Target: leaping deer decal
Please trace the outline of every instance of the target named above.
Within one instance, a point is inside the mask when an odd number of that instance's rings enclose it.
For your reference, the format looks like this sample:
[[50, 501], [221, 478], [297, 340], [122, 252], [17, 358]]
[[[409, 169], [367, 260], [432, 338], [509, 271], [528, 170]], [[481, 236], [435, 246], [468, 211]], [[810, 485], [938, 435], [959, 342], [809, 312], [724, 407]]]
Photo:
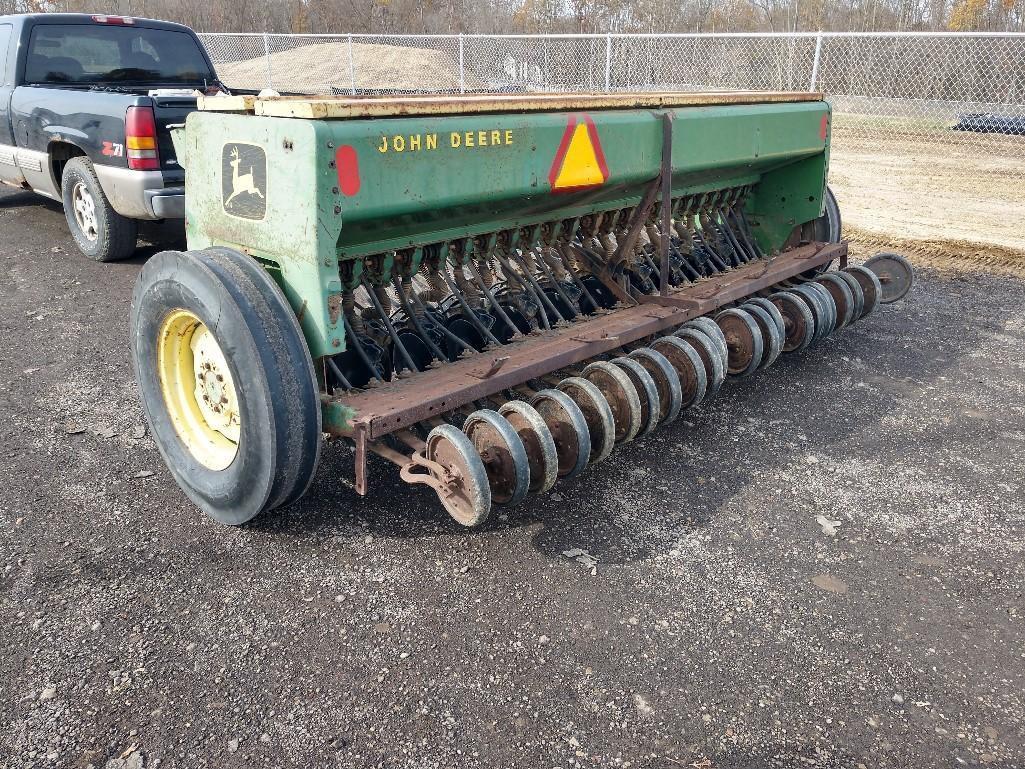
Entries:
[[253, 167], [251, 165], [248, 173], [244, 174], [239, 174], [240, 157], [238, 147], [232, 147], [230, 164], [232, 168], [232, 194], [224, 201], [224, 206], [228, 207], [237, 196], [243, 193], [256, 195], [261, 199], [265, 198], [258, 188], [255, 183], [253, 171]]

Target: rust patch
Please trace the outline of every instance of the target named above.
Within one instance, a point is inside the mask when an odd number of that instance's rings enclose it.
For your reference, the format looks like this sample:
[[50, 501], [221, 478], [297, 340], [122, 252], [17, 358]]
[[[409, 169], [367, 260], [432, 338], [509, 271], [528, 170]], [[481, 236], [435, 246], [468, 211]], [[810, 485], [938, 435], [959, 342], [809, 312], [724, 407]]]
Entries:
[[[343, 299], [342, 293], [333, 293], [328, 295], [327, 300], [328, 315], [331, 326], [337, 325], [341, 314]], [[305, 301], [304, 306], [305, 309]]]

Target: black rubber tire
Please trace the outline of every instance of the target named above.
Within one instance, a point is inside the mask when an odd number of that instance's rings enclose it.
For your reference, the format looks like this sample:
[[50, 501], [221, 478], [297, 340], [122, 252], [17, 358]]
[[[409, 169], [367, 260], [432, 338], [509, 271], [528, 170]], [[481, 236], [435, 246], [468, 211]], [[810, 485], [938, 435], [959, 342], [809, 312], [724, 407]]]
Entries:
[[844, 223], [839, 214], [839, 205], [836, 201], [836, 197], [827, 186], [822, 208], [822, 215], [815, 220], [815, 226], [816, 238], [827, 243], [838, 243], [844, 234]]
[[758, 368], [760, 370], [770, 367], [778, 358], [782, 352], [783, 342], [783, 335], [773, 316], [765, 308], [749, 301], [740, 307], [753, 317], [758, 325], [763, 337], [763, 356]]
[[[834, 330], [842, 329], [851, 323], [854, 318], [855, 304], [855, 298], [853, 292], [844, 278], [840, 278], [838, 271], [824, 273], [817, 278], [815, 282], [825, 288], [832, 295], [837, 314]], [[845, 312], [840, 315], [841, 303]], [[837, 303], [837, 294], [841, 298], [841, 302]]]
[[[312, 361], [294, 312], [281, 291], [264, 269], [250, 258], [229, 249], [221, 248], [188, 252], [164, 251], [150, 258], [141, 271], [133, 295], [130, 319], [133, 365], [145, 412], [156, 444], [178, 484], [201, 509], [218, 522], [239, 526], [263, 512], [291, 503], [307, 491], [319, 461], [322, 424], [318, 388]], [[242, 424], [238, 452], [230, 466], [215, 472], [197, 460], [179, 438], [164, 403], [157, 367], [158, 338], [163, 321], [172, 310], [182, 308], [194, 314], [207, 326], [224, 352], [236, 388]]]
[[839, 270], [831, 274], [834, 274], [845, 281], [852, 293], [854, 305], [854, 310], [849, 324], [859, 320], [864, 310], [865, 296], [864, 291], [857, 279], [849, 273], [843, 270]]
[[823, 302], [820, 294], [806, 284], [802, 284], [789, 289], [789, 293], [799, 297], [806, 303], [814, 318], [814, 335], [811, 343], [817, 343], [828, 335], [830, 317], [827, 309]]
[[818, 297], [822, 306], [826, 312], [826, 322], [823, 328], [823, 338], [833, 333], [836, 329], [838, 309], [832, 296], [825, 287], [816, 281], [810, 281], [802, 285], [803, 287], [815, 293]]
[[[133, 255], [136, 249], [138, 233], [138, 221], [119, 215], [113, 208], [104, 193], [93, 168], [91, 161], [83, 157], [76, 157], [67, 162], [63, 169], [61, 185], [62, 199], [66, 219], [76, 245], [83, 254], [97, 262], [110, 262], [122, 260]], [[95, 239], [90, 239], [79, 225], [75, 217], [72, 197], [75, 186], [80, 183], [88, 191], [94, 203], [97, 234]]]
[[[825, 192], [823, 203], [823, 214], [812, 223], [813, 231], [812, 236], [816, 241], [832, 243], [839, 243], [842, 238], [842, 220], [838, 203], [832, 190], [827, 186]], [[810, 280], [823, 273], [831, 266], [832, 260], [802, 273], [802, 277]]]
[[784, 318], [779, 309], [768, 299], [763, 297], [751, 296], [746, 299], [744, 303], [750, 303], [763, 308], [771, 316], [777, 327], [781, 336], [786, 336], [786, 327]]
[[[691, 345], [698, 354], [705, 366], [706, 380], [706, 393], [704, 397], [712, 397], [718, 392], [725, 379], [728, 362], [728, 349], [725, 356], [721, 354], [716, 340], [704, 330], [704, 326], [689, 326], [682, 327], [673, 334]], [[718, 330], [718, 325], [712, 322]], [[723, 346], [726, 338], [723, 336]]]

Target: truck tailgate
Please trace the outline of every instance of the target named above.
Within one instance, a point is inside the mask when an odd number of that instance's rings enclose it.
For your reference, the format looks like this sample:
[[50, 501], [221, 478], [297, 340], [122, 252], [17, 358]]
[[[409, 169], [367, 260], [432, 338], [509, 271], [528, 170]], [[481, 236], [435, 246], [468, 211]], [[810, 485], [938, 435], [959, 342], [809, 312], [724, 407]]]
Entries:
[[181, 172], [182, 168], [178, 161], [168, 128], [169, 125], [180, 124], [184, 123], [188, 114], [196, 109], [196, 97], [175, 95], [173, 96], [151, 96], [153, 103], [158, 136], [158, 147], [162, 170], [166, 172]]

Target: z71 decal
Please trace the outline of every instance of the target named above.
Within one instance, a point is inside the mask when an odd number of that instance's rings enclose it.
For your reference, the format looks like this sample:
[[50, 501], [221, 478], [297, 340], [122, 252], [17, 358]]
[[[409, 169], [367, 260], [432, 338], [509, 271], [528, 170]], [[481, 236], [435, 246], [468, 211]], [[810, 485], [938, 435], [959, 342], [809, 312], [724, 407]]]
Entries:
[[124, 157], [124, 147], [123, 143], [117, 143], [109, 141], [103, 141], [102, 146], [102, 155], [110, 157]]

